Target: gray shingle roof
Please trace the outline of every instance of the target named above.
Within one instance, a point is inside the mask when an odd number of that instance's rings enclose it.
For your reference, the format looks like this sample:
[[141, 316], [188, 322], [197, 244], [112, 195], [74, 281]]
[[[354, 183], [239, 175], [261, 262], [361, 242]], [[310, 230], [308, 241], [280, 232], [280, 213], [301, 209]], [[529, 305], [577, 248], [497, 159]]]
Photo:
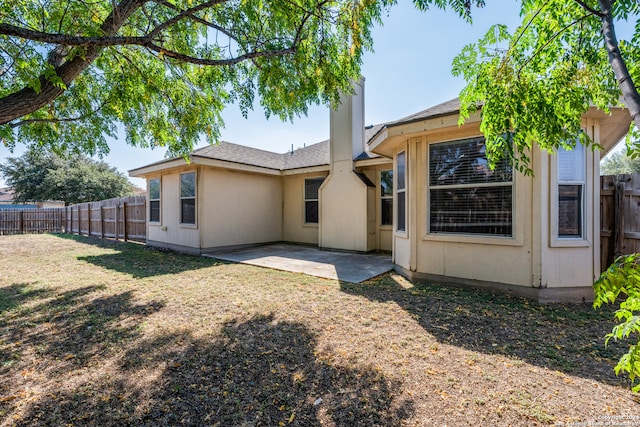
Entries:
[[460, 109], [460, 102], [459, 98], [455, 98], [429, 108], [394, 121], [386, 123], [386, 127], [389, 127], [428, 119], [458, 113]]
[[284, 164], [284, 162], [281, 154], [275, 153], [268, 151], [240, 145], [222, 141], [217, 144], [211, 145], [195, 150], [191, 155], [194, 157], [200, 157], [256, 166], [272, 169], [281, 170]]
[[[208, 146], [196, 150], [192, 153], [192, 157], [200, 157], [268, 168], [278, 170], [287, 170], [326, 165], [330, 164], [329, 139], [321, 142], [297, 149], [292, 152], [282, 154], [226, 142]], [[365, 142], [367, 143], [384, 125], [381, 124], [365, 128]], [[379, 157], [379, 155], [372, 153], [362, 153], [356, 160]]]
[[[297, 149], [292, 152], [282, 154], [222, 141], [216, 144], [197, 149], [190, 156], [231, 162], [241, 164], [262, 167], [275, 170], [287, 170], [318, 166], [330, 165], [329, 140], [321, 142]], [[365, 143], [367, 144], [384, 128], [454, 113], [459, 111], [460, 103], [457, 98], [394, 121], [365, 127]], [[363, 152], [354, 160], [361, 160], [382, 157], [377, 154], [369, 152]], [[154, 163], [148, 166], [164, 163], [172, 159]]]
[[329, 141], [327, 140], [286, 153], [282, 154], [226, 142], [222, 142], [195, 150], [192, 154], [193, 157], [199, 157], [226, 161], [278, 170], [286, 170], [324, 165], [328, 165], [330, 160], [329, 147]]

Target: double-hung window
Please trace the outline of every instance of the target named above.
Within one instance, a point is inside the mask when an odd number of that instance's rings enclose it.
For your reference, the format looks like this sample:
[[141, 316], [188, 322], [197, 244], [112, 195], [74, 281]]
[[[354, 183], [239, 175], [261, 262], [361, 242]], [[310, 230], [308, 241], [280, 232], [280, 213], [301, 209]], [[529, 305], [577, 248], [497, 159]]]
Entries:
[[189, 172], [187, 173], [180, 174], [180, 200], [181, 218], [180, 222], [183, 224], [196, 224], [196, 172]]
[[319, 189], [325, 178], [319, 177], [321, 178], [311, 178], [305, 179], [305, 192], [304, 196], [305, 208], [305, 224], [317, 224], [319, 216]]
[[492, 171], [488, 164], [485, 141], [483, 137], [440, 143], [434, 143], [429, 146], [429, 170], [428, 174], [429, 208], [428, 229], [430, 234], [453, 234], [509, 237], [513, 236], [513, 168], [508, 161], [500, 161]]
[[380, 174], [381, 209], [381, 225], [393, 225], [393, 170], [384, 170]]
[[396, 190], [396, 194], [397, 206], [396, 210], [397, 216], [397, 220], [396, 231], [406, 231], [406, 152], [402, 152], [398, 153], [396, 167], [397, 171]]
[[557, 156], [558, 200], [558, 219], [558, 238], [580, 239], [584, 237], [584, 208], [586, 177], [586, 163], [585, 150], [582, 144], [578, 143], [572, 150], [558, 149]]
[[149, 222], [160, 223], [160, 209], [161, 187], [161, 183], [160, 178], [154, 178], [149, 180]]

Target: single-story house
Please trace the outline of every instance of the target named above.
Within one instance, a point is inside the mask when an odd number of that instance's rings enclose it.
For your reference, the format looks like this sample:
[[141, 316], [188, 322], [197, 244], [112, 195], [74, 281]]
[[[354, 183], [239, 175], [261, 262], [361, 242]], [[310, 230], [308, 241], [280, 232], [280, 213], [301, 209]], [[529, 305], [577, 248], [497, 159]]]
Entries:
[[43, 201], [28, 203], [18, 203], [14, 202], [14, 197], [15, 195], [13, 189], [10, 187], [4, 187], [0, 189], [0, 209], [12, 209], [16, 210], [21, 209], [34, 209], [55, 208], [64, 207], [64, 202], [56, 201]]
[[583, 118], [583, 130], [605, 149], [603, 154], [579, 147], [553, 155], [535, 148], [531, 154], [534, 176], [524, 176], [503, 163], [492, 171], [487, 164], [478, 114], [459, 127], [459, 101], [454, 99], [396, 121], [364, 127], [364, 86], [360, 81], [352, 95], [343, 97], [338, 108], [330, 113], [330, 140], [280, 154], [224, 142], [192, 151], [188, 163], [181, 158], [165, 160], [130, 171], [130, 175], [147, 179], [148, 214], [147, 243], [197, 254], [273, 242], [289, 242], [312, 245], [327, 249], [363, 252], [390, 251], [398, 272], [411, 278], [500, 289], [542, 301], [579, 301], [593, 299], [592, 283], [599, 275], [599, 159], [629, 130], [630, 116], [626, 109], [614, 108], [609, 115], [593, 108]]

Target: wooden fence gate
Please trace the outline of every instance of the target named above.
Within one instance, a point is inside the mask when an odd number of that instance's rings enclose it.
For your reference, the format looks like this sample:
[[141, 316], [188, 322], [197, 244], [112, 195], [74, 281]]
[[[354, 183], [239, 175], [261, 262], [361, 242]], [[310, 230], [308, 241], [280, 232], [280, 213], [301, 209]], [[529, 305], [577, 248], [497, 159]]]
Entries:
[[600, 211], [601, 225], [600, 229], [601, 271], [605, 271], [618, 255], [640, 252], [640, 174], [626, 175], [601, 176], [600, 203]]

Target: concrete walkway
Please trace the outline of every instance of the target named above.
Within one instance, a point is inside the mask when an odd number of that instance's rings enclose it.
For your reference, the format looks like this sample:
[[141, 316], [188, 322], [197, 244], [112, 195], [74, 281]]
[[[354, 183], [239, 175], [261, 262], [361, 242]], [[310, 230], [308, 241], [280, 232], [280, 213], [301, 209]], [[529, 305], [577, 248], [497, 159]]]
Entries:
[[311, 247], [283, 244], [272, 245], [256, 247], [223, 253], [205, 254], [203, 256], [275, 269], [280, 270], [303, 273], [309, 275], [355, 283], [359, 283], [393, 269], [390, 255], [359, 254], [327, 251]]

